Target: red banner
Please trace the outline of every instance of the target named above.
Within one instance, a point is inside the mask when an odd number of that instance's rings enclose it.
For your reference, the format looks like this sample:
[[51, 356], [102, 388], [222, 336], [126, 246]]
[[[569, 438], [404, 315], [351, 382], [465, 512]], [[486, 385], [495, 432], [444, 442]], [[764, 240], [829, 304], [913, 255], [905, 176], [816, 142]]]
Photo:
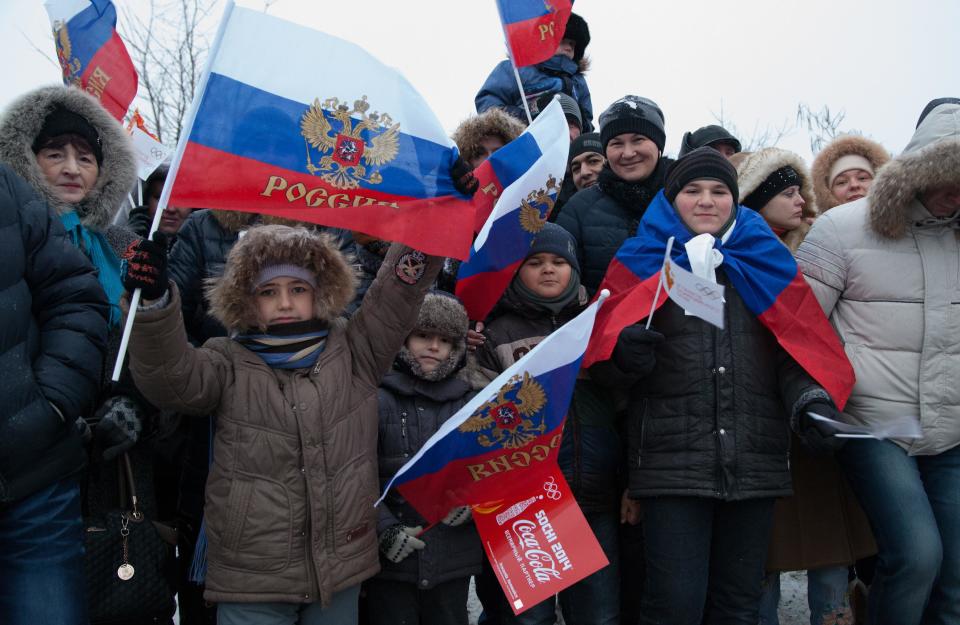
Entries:
[[527, 492], [525, 497], [516, 497], [484, 506], [473, 506], [473, 516], [489, 561], [515, 614], [523, 612], [607, 565], [608, 561], [572, 494], [560, 470], [554, 466], [552, 470], [545, 472], [541, 488], [534, 492]]

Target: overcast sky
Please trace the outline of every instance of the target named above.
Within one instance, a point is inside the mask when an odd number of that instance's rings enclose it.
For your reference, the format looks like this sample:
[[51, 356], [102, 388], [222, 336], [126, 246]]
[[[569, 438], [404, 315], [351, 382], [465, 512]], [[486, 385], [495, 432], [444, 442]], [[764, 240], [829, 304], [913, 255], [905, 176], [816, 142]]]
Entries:
[[[596, 117], [611, 101], [630, 92], [657, 100], [666, 115], [667, 153], [676, 154], [683, 132], [714, 122], [721, 109], [747, 139], [756, 130], [794, 124], [798, 103], [847, 113], [843, 130], [857, 130], [879, 141], [896, 154], [907, 144], [922, 106], [935, 96], [960, 96], [960, 0], [734, 0], [672, 0], [664, 3], [635, 0], [579, 0], [574, 7], [589, 23], [592, 39], [587, 51], [593, 66], [587, 75]], [[358, 43], [385, 62], [400, 69], [422, 94], [449, 131], [473, 112], [473, 97], [494, 65], [506, 56], [494, 0], [364, 0], [348, 4], [326, 0], [274, 0], [268, 12]], [[41, 0], [0, 0], [0, 48], [11, 63], [0, 86], [0, 110], [25, 90], [60, 80], [48, 19]], [[794, 130], [778, 144], [811, 157], [806, 131]], [[148, 0], [113, 0], [118, 7], [146, 12]], [[263, 0], [240, 0], [239, 5], [263, 9]]]

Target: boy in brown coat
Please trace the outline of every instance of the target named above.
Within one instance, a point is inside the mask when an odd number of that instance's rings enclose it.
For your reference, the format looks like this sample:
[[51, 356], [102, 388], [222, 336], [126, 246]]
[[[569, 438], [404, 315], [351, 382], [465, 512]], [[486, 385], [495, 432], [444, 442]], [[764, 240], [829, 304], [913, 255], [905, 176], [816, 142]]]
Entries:
[[178, 291], [167, 281], [165, 252], [159, 244], [145, 240], [128, 261], [124, 278], [127, 289], [142, 288], [145, 303], [140, 306], [131, 342], [131, 369], [138, 386], [154, 404], [186, 414], [215, 415], [216, 431], [205, 509], [209, 547], [205, 598], [218, 603], [220, 625], [255, 623], [301, 624], [356, 623], [359, 583], [379, 571], [376, 536], [378, 385], [417, 319], [419, 306], [443, 261], [397, 244], [390, 250], [358, 313], [348, 321], [338, 317], [354, 296], [355, 278], [348, 264], [326, 236], [284, 226], [265, 226], [249, 230], [230, 252], [224, 276], [207, 290], [212, 312], [232, 336], [212, 339], [199, 349], [188, 344], [182, 321]]

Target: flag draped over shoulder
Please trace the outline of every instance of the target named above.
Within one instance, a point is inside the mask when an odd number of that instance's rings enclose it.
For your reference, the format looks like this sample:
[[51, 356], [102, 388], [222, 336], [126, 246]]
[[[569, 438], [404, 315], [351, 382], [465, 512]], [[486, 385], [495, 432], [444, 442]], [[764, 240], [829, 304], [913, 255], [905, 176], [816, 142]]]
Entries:
[[469, 199], [455, 191], [449, 171], [457, 157], [456, 148], [424, 100], [401, 74], [386, 66], [358, 46], [326, 34], [255, 11], [229, 6], [219, 46], [213, 51], [206, 85], [200, 99], [169, 202], [197, 207], [254, 212], [360, 231], [386, 240], [403, 242], [430, 254], [467, 258], [473, 230], [474, 210]]
[[[540, 155], [499, 196], [495, 207], [473, 244], [469, 259], [459, 267], [456, 293], [462, 300], [471, 319], [484, 320], [511, 281], [516, 270], [523, 261], [535, 236], [543, 227], [552, 209], [564, 175], [569, 148], [567, 124], [559, 102], [553, 101], [519, 137], [492, 155], [491, 159], [499, 154], [514, 145], [529, 147]], [[525, 163], [528, 159], [522, 158], [518, 162]]]
[[428, 522], [435, 522], [444, 517], [452, 507], [507, 499], [518, 493], [525, 496], [530, 487], [555, 465], [562, 434], [562, 426], [600, 302], [595, 302], [579, 315], [546, 338], [527, 354], [500, 375], [444, 424], [391, 480], [383, 494], [395, 487]]
[[[759, 214], [739, 205], [732, 232], [725, 242], [715, 239], [713, 246], [723, 254], [723, 262], [720, 266], [747, 307], [776, 337], [779, 343], [831, 396], [840, 410], [845, 405], [855, 381], [854, 372], [837, 337], [789, 251], [772, 232]], [[690, 265], [683, 245], [693, 237], [661, 190], [645, 212], [636, 235], [625, 242], [612, 260], [600, 289], [610, 289], [611, 297], [598, 316], [593, 338], [584, 361], [584, 366], [609, 358], [622, 328], [647, 317], [653, 302], [668, 239], [672, 236], [677, 240], [672, 253], [673, 261], [689, 271]], [[663, 292], [656, 306], [661, 306], [667, 298]]]
[[59, 64], [62, 68], [64, 85], [80, 87], [97, 98], [108, 112], [117, 119], [122, 120], [137, 92], [138, 76], [130, 57], [116, 29], [117, 14], [114, 6], [110, 0], [46, 0], [45, 5], [51, 21]]
[[518, 67], [538, 64], [554, 55], [563, 37], [572, 8], [572, 0], [497, 0], [498, 10], [514, 64]]

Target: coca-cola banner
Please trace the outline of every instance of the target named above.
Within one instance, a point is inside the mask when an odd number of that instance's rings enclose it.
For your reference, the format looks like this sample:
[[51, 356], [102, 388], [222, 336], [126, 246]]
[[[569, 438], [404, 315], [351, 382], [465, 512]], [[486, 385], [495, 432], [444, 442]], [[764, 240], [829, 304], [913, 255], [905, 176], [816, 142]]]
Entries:
[[554, 469], [546, 473], [533, 492], [527, 491], [524, 497], [517, 497], [473, 508], [474, 519], [488, 558], [515, 614], [519, 614], [607, 565], [608, 561], [582, 513], [561, 473], [554, 464]]

